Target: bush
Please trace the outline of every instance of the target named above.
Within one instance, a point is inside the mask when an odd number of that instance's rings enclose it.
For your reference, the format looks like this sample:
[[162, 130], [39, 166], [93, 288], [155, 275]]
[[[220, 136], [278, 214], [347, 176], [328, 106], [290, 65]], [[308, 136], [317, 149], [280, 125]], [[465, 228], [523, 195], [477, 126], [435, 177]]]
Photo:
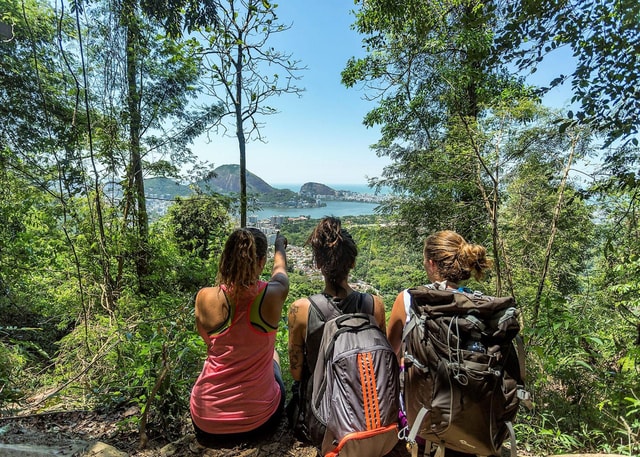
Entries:
[[[23, 396], [22, 390], [24, 377], [23, 376], [25, 367], [26, 367], [28, 358], [22, 352], [19, 346], [8, 345], [0, 341], [0, 407]], [[7, 328], [0, 328], [0, 334], [6, 332]]]

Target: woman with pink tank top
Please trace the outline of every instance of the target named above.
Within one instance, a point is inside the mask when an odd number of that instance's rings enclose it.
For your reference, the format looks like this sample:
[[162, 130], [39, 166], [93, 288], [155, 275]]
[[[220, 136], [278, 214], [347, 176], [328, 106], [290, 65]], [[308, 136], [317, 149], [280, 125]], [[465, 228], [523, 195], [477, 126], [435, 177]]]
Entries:
[[196, 296], [195, 311], [197, 330], [207, 345], [207, 354], [202, 371], [191, 391], [190, 410], [196, 436], [199, 443], [205, 446], [228, 443], [232, 440], [253, 439], [257, 436], [275, 430], [279, 424], [285, 402], [285, 391], [275, 345], [276, 334], [284, 302], [290, 289], [286, 268], [286, 238], [277, 233], [275, 243], [274, 263], [270, 280], [266, 282], [259, 279], [267, 259], [267, 240], [265, 234], [255, 228], [236, 229], [229, 237], [220, 260], [216, 286], [202, 288]]

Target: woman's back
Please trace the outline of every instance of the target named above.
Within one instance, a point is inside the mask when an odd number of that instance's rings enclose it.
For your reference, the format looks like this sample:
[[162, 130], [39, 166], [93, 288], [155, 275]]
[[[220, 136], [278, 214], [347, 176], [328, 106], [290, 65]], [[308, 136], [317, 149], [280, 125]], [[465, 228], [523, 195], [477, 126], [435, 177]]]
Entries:
[[237, 305], [233, 304], [229, 325], [203, 337], [207, 343], [207, 356], [202, 371], [193, 388], [191, 398], [191, 411], [194, 422], [204, 431], [210, 433], [237, 433], [251, 430], [265, 422], [276, 410], [280, 401], [278, 393], [279, 387], [274, 381], [273, 366], [273, 351], [276, 335], [275, 328], [268, 332], [257, 329], [251, 321], [251, 308], [258, 308], [263, 300], [267, 283], [261, 281], [255, 289], [242, 295]]
[[196, 297], [195, 310], [197, 331], [207, 345], [207, 355], [201, 372], [191, 392], [191, 412], [198, 440], [205, 445], [219, 438], [246, 432], [252, 432], [265, 427], [278, 419], [283, 408], [285, 392], [281, 377], [275, 345], [277, 328], [289, 285], [286, 269], [286, 238], [276, 234], [274, 263], [269, 283], [258, 279], [266, 263], [267, 249], [267, 237], [257, 229], [236, 229], [227, 240], [220, 262], [216, 286], [201, 289]]

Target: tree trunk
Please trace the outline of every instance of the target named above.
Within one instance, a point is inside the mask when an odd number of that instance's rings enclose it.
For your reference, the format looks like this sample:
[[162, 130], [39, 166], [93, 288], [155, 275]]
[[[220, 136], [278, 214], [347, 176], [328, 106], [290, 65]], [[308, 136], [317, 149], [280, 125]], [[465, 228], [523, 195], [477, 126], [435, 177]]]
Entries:
[[246, 139], [244, 133], [242, 113], [242, 83], [243, 47], [240, 43], [237, 47], [236, 68], [236, 91], [235, 104], [236, 128], [236, 133], [238, 141], [240, 157], [240, 215], [241, 219], [240, 224], [242, 228], [246, 227], [247, 211], [247, 195], [246, 172]]
[[557, 227], [564, 200], [564, 193], [569, 172], [570, 171], [578, 140], [580, 134], [575, 134], [572, 138], [570, 150], [566, 165], [563, 171], [563, 175], [558, 190], [558, 198], [555, 206], [551, 224], [551, 228], [544, 259], [543, 268], [537, 290], [533, 305], [532, 325], [534, 328], [539, 314], [540, 304], [541, 298], [549, 268], [550, 259], [553, 245], [557, 231]]
[[[75, 14], [84, 87], [82, 91], [76, 79], [76, 91], [84, 93], [84, 103], [86, 112], [87, 134], [89, 145], [89, 156], [93, 174], [92, 186], [95, 196], [93, 200], [97, 221], [97, 227], [100, 250], [99, 262], [102, 268], [103, 280], [101, 302], [110, 314], [115, 307], [115, 286], [110, 267], [110, 256], [107, 250], [107, 241], [102, 205], [102, 198], [103, 194], [100, 177], [97, 168], [93, 145], [93, 138], [92, 117], [89, 99], [89, 82], [85, 60], [84, 47], [80, 22], [80, 12], [76, 9]], [[67, 207], [63, 204], [65, 221], [63, 229], [73, 255], [75, 262], [81, 300], [84, 312], [85, 327], [88, 321], [87, 310], [85, 306], [84, 292], [80, 264], [75, 245], [66, 228]], [[68, 189], [67, 185], [63, 186], [61, 180], [60, 197], [63, 201], [63, 187]], [[66, 156], [70, 158], [73, 154], [71, 149], [66, 149]], [[64, 167], [60, 163], [58, 168], [62, 171]], [[91, 199], [88, 206], [91, 207]]]
[[129, 0], [123, 4], [123, 20], [127, 29], [126, 54], [127, 88], [128, 86], [127, 101], [129, 116], [129, 138], [130, 160], [127, 183], [133, 186], [128, 190], [131, 199], [137, 203], [136, 208], [135, 220], [138, 230], [138, 242], [136, 248], [135, 262], [138, 279], [141, 291], [145, 291], [144, 280], [148, 274], [148, 256], [147, 252], [148, 238], [148, 219], [144, 186], [140, 141], [141, 124], [140, 99], [140, 90], [137, 78], [140, 40], [140, 32], [137, 20], [137, 7], [136, 0]]

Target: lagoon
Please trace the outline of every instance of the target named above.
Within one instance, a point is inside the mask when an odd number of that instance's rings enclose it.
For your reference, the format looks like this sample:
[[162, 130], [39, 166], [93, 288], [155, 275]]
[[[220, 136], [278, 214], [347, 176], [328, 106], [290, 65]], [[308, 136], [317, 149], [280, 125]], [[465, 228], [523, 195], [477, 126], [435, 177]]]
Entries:
[[379, 205], [376, 203], [370, 203], [346, 201], [327, 201], [325, 207], [307, 208], [301, 208], [265, 207], [258, 211], [248, 212], [248, 216], [257, 216], [259, 220], [269, 219], [273, 216], [279, 216], [292, 217], [305, 216], [314, 219], [320, 219], [326, 216], [334, 216], [338, 217], [368, 215], [375, 214], [375, 208]]
[[[352, 201], [343, 201], [325, 200], [326, 206], [314, 208], [295, 208], [273, 207], [264, 207], [257, 211], [248, 210], [248, 217], [257, 216], [258, 220], [262, 220], [269, 219], [274, 216], [294, 217], [305, 216], [314, 219], [320, 219], [326, 216], [337, 216], [335, 217], [370, 215], [375, 214], [375, 209], [379, 203], [372, 203]], [[336, 190], [347, 190], [353, 192], [364, 194], [374, 194], [374, 190], [370, 188], [365, 184], [360, 183], [358, 184], [330, 184], [329, 187]], [[274, 188], [291, 190], [298, 193], [303, 184], [295, 183], [280, 183], [278, 184], [272, 184]], [[381, 193], [383, 195], [387, 193], [388, 189], [384, 189]]]

